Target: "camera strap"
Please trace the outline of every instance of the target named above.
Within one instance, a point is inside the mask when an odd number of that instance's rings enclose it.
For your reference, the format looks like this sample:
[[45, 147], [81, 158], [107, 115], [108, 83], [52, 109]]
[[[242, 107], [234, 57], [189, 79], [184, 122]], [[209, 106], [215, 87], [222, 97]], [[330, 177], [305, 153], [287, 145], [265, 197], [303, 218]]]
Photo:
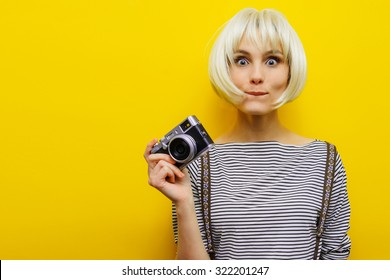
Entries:
[[[316, 241], [314, 255], [313, 259], [318, 260], [320, 256], [319, 246], [324, 229], [325, 221], [329, 206], [333, 185], [336, 162], [337, 151], [334, 145], [326, 142], [327, 148], [327, 154], [323, 189], [322, 204], [320, 213], [318, 218], [317, 225]], [[211, 199], [210, 163], [208, 152], [201, 156], [201, 199], [203, 219], [207, 243], [207, 251], [211, 259], [215, 259], [215, 253], [212, 235], [212, 228], [210, 211]]]
[[206, 235], [207, 245], [207, 251], [211, 259], [215, 259], [215, 254], [213, 242], [212, 237], [211, 220], [210, 213], [211, 195], [210, 194], [211, 190], [210, 175], [209, 154], [207, 151], [201, 158], [201, 200], [204, 226]]
[[322, 207], [318, 218], [317, 227], [316, 242], [314, 254], [314, 259], [317, 260], [320, 258], [319, 245], [324, 229], [325, 221], [329, 206], [333, 185], [336, 162], [337, 151], [335, 146], [327, 142], [326, 141], [327, 147], [327, 157], [325, 171], [322, 202]]

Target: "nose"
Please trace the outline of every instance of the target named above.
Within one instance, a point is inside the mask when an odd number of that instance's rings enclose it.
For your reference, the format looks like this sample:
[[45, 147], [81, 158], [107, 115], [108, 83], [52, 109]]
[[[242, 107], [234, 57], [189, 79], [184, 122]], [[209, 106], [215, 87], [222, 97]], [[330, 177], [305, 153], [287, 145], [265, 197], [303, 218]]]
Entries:
[[257, 85], [263, 83], [264, 79], [264, 74], [262, 70], [261, 66], [254, 66], [251, 72], [250, 81], [251, 84]]

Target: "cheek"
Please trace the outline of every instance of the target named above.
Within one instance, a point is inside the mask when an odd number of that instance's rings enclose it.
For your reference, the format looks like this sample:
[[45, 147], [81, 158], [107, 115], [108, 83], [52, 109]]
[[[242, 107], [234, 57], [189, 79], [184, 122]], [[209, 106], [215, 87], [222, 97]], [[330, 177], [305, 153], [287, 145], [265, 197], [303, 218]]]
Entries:
[[288, 82], [287, 78], [282, 77], [284, 78], [280, 80], [279, 87], [284, 89], [288, 86]]
[[274, 84], [276, 87], [285, 89], [288, 85], [288, 71], [283, 71], [283, 72], [276, 76], [275, 79], [275, 84]]
[[234, 85], [235, 84], [238, 88], [243, 82], [243, 76], [242, 72], [233, 70], [231, 70], [230, 73], [230, 77]]

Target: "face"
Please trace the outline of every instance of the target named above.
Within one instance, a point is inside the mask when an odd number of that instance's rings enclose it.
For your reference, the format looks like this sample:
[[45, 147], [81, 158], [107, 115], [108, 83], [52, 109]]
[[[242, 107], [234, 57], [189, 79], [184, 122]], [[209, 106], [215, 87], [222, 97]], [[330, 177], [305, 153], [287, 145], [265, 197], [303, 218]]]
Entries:
[[241, 90], [245, 93], [243, 100], [236, 108], [247, 114], [256, 115], [264, 115], [276, 110], [273, 105], [282, 94], [288, 85], [289, 68], [288, 63], [282, 52], [281, 48], [272, 49], [270, 45], [258, 47], [245, 38], [240, 43], [238, 48], [234, 55], [234, 61], [230, 67], [230, 76], [233, 83]]

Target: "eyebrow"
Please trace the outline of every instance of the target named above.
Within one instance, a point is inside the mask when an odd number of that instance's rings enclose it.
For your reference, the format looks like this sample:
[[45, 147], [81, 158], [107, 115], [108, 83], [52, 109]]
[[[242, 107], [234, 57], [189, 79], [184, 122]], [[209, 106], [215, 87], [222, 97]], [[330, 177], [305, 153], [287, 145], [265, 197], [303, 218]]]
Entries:
[[[283, 53], [281, 51], [277, 50], [270, 50], [264, 53], [265, 56], [272, 54], [276, 54], [283, 55]], [[234, 51], [234, 54], [241, 53], [247, 55], [251, 55], [249, 51], [248, 53], [248, 51], [239, 49], [239, 51], [238, 49], [235, 53]]]

